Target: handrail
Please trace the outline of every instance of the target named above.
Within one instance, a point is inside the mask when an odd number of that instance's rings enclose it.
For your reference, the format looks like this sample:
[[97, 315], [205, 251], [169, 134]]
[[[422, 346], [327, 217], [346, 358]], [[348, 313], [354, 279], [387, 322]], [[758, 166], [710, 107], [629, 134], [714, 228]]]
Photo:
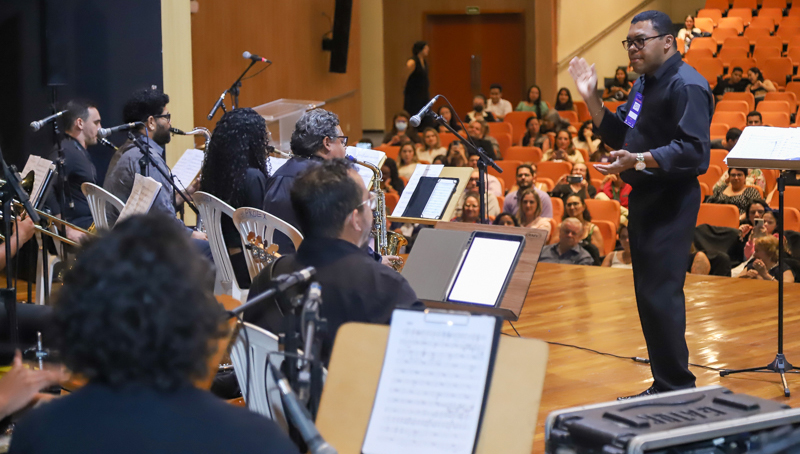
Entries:
[[630, 17], [636, 14], [639, 10], [656, 0], [644, 0], [603, 30], [566, 57], [557, 63], [558, 70], [562, 70], [573, 58], [581, 54], [593, 46], [624, 22]]

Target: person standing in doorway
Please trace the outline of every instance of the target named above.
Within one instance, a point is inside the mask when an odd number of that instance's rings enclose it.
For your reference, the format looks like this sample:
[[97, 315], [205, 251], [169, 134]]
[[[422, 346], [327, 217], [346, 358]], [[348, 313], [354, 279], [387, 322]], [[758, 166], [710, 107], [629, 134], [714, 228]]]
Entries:
[[[416, 41], [412, 48], [412, 57], [406, 63], [407, 73], [408, 75], [404, 90], [404, 102], [403, 109], [412, 115], [416, 115], [430, 100], [429, 87], [428, 64], [427, 59], [429, 52], [429, 47], [426, 41]], [[425, 127], [433, 127], [434, 123], [430, 117], [425, 117], [419, 130], [424, 130]]]

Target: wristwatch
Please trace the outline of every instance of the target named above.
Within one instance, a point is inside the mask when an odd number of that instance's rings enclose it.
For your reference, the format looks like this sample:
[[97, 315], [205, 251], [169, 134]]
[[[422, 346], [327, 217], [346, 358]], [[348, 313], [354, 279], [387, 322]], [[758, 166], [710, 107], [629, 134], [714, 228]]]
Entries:
[[646, 166], [644, 155], [643, 153], [637, 153], [636, 156], [636, 163], [634, 167], [635, 171], [641, 171], [645, 170]]

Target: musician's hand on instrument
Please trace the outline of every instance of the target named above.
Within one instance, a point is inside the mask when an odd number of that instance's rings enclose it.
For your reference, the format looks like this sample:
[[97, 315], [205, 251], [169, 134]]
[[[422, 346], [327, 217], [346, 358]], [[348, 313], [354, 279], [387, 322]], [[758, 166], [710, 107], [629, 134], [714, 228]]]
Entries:
[[386, 266], [393, 267], [394, 264], [398, 262], [402, 262], [403, 261], [402, 257], [389, 255], [385, 255], [381, 257], [381, 263]]
[[204, 232], [196, 231], [192, 231], [191, 238], [193, 239], [208, 240], [207, 234]]
[[66, 229], [66, 234], [67, 238], [78, 243], [82, 242], [83, 240], [87, 238], [86, 234], [80, 231], [67, 226]]
[[194, 178], [190, 184], [186, 189], [186, 191], [189, 195], [193, 194], [199, 190], [200, 186], [200, 182], [201, 176], [203, 174], [199, 174]]
[[13, 362], [12, 369], [0, 379], [0, 417], [4, 417], [21, 409], [37, 399], [39, 390], [53, 384], [59, 383], [64, 377], [60, 370], [35, 370], [25, 367], [22, 363], [22, 355], [17, 349]]
[[25, 243], [32, 238], [35, 232], [35, 226], [33, 222], [30, 217], [25, 217], [24, 219], [16, 223], [19, 234], [18, 237], [20, 245]]

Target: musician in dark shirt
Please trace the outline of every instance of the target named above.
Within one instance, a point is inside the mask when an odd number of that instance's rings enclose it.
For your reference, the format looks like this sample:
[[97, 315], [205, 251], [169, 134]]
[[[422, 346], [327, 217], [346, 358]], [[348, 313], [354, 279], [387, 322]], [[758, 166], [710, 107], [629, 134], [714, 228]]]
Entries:
[[624, 45], [634, 70], [642, 75], [634, 84], [627, 102], [613, 113], [604, 108], [596, 92], [597, 72], [582, 59], [576, 58], [570, 63], [570, 71], [604, 140], [616, 150], [610, 155], [617, 160], [610, 164], [595, 164], [602, 174], [619, 174], [632, 188], [629, 197], [629, 229], [635, 291], [641, 321], [655, 383], [641, 395], [694, 387], [695, 378], [688, 368], [688, 350], [685, 338], [685, 300], [683, 289], [686, 273], [686, 252], [691, 246], [701, 196], [697, 176], [707, 171], [710, 157], [709, 129], [714, 103], [707, 81], [694, 69], [682, 61], [677, 50], [670, 17], [660, 11], [646, 11], [633, 17]]
[[[290, 200], [290, 192], [295, 180], [300, 173], [317, 161], [339, 158], [344, 158], [347, 137], [343, 135], [337, 114], [321, 109], [314, 109], [304, 113], [297, 122], [290, 143], [291, 149], [294, 156], [274, 173], [267, 183], [266, 192], [263, 203], [264, 210], [297, 228], [305, 235], [299, 224]], [[278, 253], [287, 254], [295, 251], [292, 241], [286, 236], [279, 232], [275, 232], [274, 238], [275, 242], [279, 246]]]
[[86, 246], [67, 276], [54, 310], [60, 356], [69, 370], [87, 379], [88, 384], [70, 394], [33, 410], [20, 421], [14, 432], [10, 453], [187, 453], [211, 452], [228, 453], [298, 453], [297, 449], [273, 421], [242, 408], [231, 405], [196, 387], [194, 383], [208, 378], [210, 362], [220, 339], [227, 335], [224, 310], [214, 297], [210, 284], [213, 280], [209, 264], [199, 256], [178, 224], [162, 213], [134, 216], [116, 225], [111, 232]]
[[[409, 307], [417, 301], [415, 293], [406, 280], [395, 270], [376, 261], [363, 250], [373, 225], [374, 194], [368, 192], [361, 177], [347, 160], [327, 160], [320, 165], [310, 167], [299, 176], [291, 191], [291, 202], [301, 228], [305, 236], [296, 254], [279, 258], [272, 267], [265, 268], [254, 280], [248, 296], [254, 297], [266, 290], [274, 277], [310, 266], [317, 268], [313, 280], [321, 283], [322, 295], [321, 316], [327, 319], [327, 331], [323, 339], [321, 356], [323, 361], [328, 361], [337, 330], [345, 322], [388, 323], [395, 307]], [[273, 299], [245, 312], [245, 320], [258, 325], [274, 333], [282, 331], [282, 310]]]

